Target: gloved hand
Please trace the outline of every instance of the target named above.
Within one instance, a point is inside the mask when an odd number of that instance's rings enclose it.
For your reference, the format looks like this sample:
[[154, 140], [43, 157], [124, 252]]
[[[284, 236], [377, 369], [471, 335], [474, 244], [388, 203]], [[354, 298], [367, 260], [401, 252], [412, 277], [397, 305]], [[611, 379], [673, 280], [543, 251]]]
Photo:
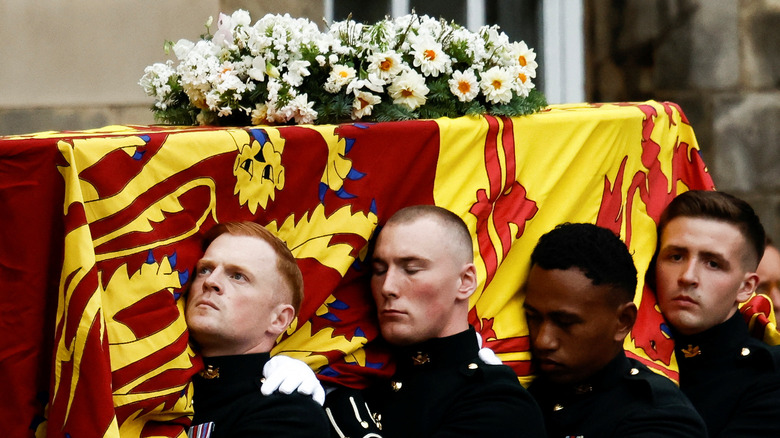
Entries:
[[484, 362], [489, 365], [501, 365], [502, 361], [498, 358], [494, 351], [489, 348], [482, 348], [483, 342], [482, 338], [479, 332], [476, 332], [477, 339], [478, 345], [480, 349], [478, 353], [479, 358]]
[[270, 358], [263, 368], [263, 375], [265, 379], [261, 387], [261, 393], [265, 395], [269, 395], [277, 390], [285, 394], [290, 394], [295, 391], [302, 394], [309, 395], [320, 405], [324, 405], [325, 395], [324, 390], [315, 374], [305, 362], [283, 355], [277, 355]]

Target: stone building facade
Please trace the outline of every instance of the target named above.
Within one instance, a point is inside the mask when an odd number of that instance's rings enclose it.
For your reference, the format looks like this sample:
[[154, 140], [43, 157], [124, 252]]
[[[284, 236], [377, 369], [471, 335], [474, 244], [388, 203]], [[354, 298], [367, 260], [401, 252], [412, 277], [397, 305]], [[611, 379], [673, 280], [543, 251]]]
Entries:
[[651, 99], [672, 101], [680, 104], [692, 124], [704, 158], [719, 190], [730, 192], [751, 202], [774, 240], [780, 240], [780, 0], [588, 0], [586, 4], [587, 96], [590, 101], [614, 101]]
[[[693, 125], [704, 156], [718, 188], [748, 199], [760, 214], [772, 238], [780, 240], [780, 50], [780, 0], [585, 0], [586, 97], [590, 101], [632, 101], [648, 99], [667, 100], [679, 103]], [[3, 0], [0, 10], [0, 38], [5, 42], [0, 50], [0, 135], [50, 130], [88, 129], [111, 124], [154, 124], [149, 108], [150, 101], [137, 84], [145, 66], [164, 60], [163, 41], [181, 38], [195, 39], [203, 30], [205, 18], [244, 7], [256, 18], [266, 13], [288, 13], [318, 21], [325, 15], [323, 0], [132, 0], [108, 2], [98, 0], [31, 2], [24, 0]]]

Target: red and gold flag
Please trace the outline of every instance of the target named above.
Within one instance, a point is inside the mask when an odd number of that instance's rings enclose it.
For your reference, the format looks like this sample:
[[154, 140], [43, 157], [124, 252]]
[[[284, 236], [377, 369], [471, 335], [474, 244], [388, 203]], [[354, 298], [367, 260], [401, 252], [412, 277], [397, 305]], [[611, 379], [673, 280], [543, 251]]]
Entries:
[[[201, 235], [218, 221], [251, 220], [266, 226], [288, 244], [303, 270], [306, 296], [300, 314], [272, 351], [305, 360], [326, 381], [359, 387], [368, 376], [390, 373], [387, 353], [374, 345], [378, 332], [368, 281], [367, 247], [378, 229], [397, 209], [413, 204], [436, 204], [459, 214], [472, 230], [480, 285], [471, 299], [470, 321], [503, 361], [514, 368], [523, 383], [531, 378], [528, 336], [522, 309], [522, 287], [535, 240], [561, 222], [592, 222], [618, 232], [629, 246], [642, 277], [655, 248], [655, 224], [666, 203], [685, 189], [713, 189], [689, 123], [675, 104], [650, 102], [639, 104], [561, 105], [531, 116], [517, 118], [477, 117], [368, 124], [227, 128], [197, 128], [114, 126], [91, 131], [46, 133], [0, 139], [0, 154], [16, 151], [44, 154], [33, 165], [18, 161], [17, 177], [24, 179], [24, 166], [30, 167], [28, 181], [45, 166], [38, 191], [51, 193], [40, 198], [6, 200], [6, 211], [24, 207], [2, 233], [16, 250], [24, 246], [34, 228], [49, 226], [30, 246], [41, 266], [39, 283], [27, 285], [34, 272], [9, 285], [30, 290], [22, 299], [2, 298], [6, 313], [20, 311], [31, 305], [39, 307], [23, 319], [22, 331], [3, 321], [3, 383], [13, 389], [15, 408], [0, 415], [26, 424], [18, 429], [50, 436], [183, 436], [192, 411], [190, 378], [202, 364], [189, 344], [183, 310], [188, 281], [201, 251]], [[671, 342], [652, 294], [640, 285], [640, 320], [625, 346], [632, 355], [674, 378]], [[29, 390], [13, 377], [16, 372], [39, 382]], [[5, 254], [2, 267], [9, 273], [17, 255]], [[19, 344], [35, 353], [23, 360], [17, 353]], [[48, 387], [40, 376], [43, 371], [52, 377]], [[49, 216], [23, 223], [41, 211]], [[51, 333], [53, 344], [40, 342]]]

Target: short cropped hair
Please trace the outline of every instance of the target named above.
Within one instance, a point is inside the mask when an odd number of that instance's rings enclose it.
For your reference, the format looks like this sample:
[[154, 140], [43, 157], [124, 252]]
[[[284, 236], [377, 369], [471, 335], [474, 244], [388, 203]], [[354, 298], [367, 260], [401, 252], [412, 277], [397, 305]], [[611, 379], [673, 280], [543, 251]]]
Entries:
[[474, 258], [472, 238], [469, 230], [463, 219], [454, 213], [444, 208], [432, 205], [415, 205], [400, 209], [392, 215], [385, 225], [387, 227], [394, 225], [407, 224], [423, 218], [429, 218], [435, 220], [449, 231], [450, 237], [465, 260], [472, 264]]
[[595, 285], [610, 285], [621, 300], [619, 304], [633, 300], [637, 285], [637, 271], [630, 253], [623, 241], [610, 230], [588, 223], [565, 223], [559, 225], [541, 237], [531, 255], [531, 266], [535, 265], [545, 270], [578, 268]]
[[304, 297], [303, 277], [295, 258], [285, 243], [264, 227], [251, 221], [242, 221], [240, 222], [228, 222], [220, 223], [211, 228], [204, 236], [203, 247], [204, 252], [216, 238], [223, 234], [229, 234], [235, 236], [245, 236], [258, 238], [269, 244], [277, 256], [277, 268], [288, 290], [289, 300], [297, 315]]
[[763, 256], [766, 240], [765, 230], [753, 208], [745, 201], [725, 192], [713, 191], [692, 190], [683, 193], [674, 198], [661, 215], [658, 226], [658, 240], [660, 246], [660, 238], [665, 228], [671, 220], [680, 217], [686, 217], [707, 219], [724, 222], [735, 226], [740, 232], [746, 241], [750, 254], [756, 260], [752, 260], [754, 270]]

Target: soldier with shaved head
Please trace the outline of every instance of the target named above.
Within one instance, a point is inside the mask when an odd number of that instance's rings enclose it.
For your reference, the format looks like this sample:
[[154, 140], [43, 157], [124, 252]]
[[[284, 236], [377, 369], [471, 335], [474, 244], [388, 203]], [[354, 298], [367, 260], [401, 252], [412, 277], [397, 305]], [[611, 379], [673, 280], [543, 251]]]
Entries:
[[469, 298], [476, 289], [478, 281], [474, 263], [471, 234], [462, 219], [448, 210], [433, 206], [412, 206], [400, 210], [389, 219], [378, 235], [372, 257], [371, 286], [382, 336], [391, 346], [397, 367], [392, 379], [375, 383], [363, 393], [341, 389], [330, 394], [326, 403], [333, 426], [332, 437], [463, 437], [486, 436], [515, 437], [543, 437], [544, 429], [539, 408], [522, 386], [511, 368], [501, 365], [489, 365], [481, 358], [477, 334], [468, 322]]

